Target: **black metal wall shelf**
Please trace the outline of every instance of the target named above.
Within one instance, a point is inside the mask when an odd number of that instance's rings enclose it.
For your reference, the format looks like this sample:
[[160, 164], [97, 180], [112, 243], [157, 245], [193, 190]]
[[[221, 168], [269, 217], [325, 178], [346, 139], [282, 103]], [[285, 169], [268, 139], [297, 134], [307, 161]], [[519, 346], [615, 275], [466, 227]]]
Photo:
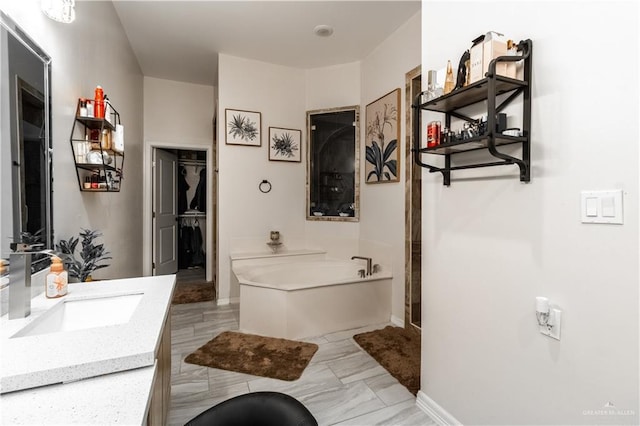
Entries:
[[[123, 175], [124, 151], [112, 150], [113, 133], [116, 129], [116, 125], [120, 123], [120, 115], [110, 104], [108, 109], [109, 119], [84, 116], [80, 114], [82, 101], [80, 98], [77, 105], [75, 117], [71, 132], [70, 141], [79, 186], [81, 191], [92, 192], [119, 192]], [[86, 180], [92, 178], [96, 180], [97, 185], [85, 186]], [[109, 142], [104, 142], [102, 136], [105, 132]], [[90, 155], [94, 155], [91, 162]]]
[[[517, 165], [520, 170], [520, 182], [530, 182], [530, 171], [531, 77], [531, 56], [532, 44], [531, 40], [523, 40], [518, 45], [519, 56], [501, 56], [491, 61], [485, 78], [442, 96], [422, 102], [424, 91], [417, 96], [413, 104], [414, 161], [419, 165], [428, 169], [430, 173], [440, 172], [443, 176], [443, 184], [449, 187], [451, 171], [505, 165]], [[477, 121], [461, 113], [457, 110], [486, 101], [487, 123], [485, 134], [421, 149], [422, 111], [440, 112], [445, 114], [445, 127], [451, 128], [451, 117], [470, 122]], [[496, 129], [496, 115], [514, 100], [522, 96], [522, 125], [521, 136], [510, 136], [499, 133], [491, 129]], [[479, 163], [456, 166], [451, 166], [451, 155], [475, 150], [486, 150], [500, 161]], [[496, 64], [500, 62], [518, 62], [523, 61], [523, 80], [515, 79], [496, 74]], [[501, 152], [495, 147], [521, 143], [522, 151], [520, 158]], [[445, 156], [444, 166], [440, 167], [422, 162], [422, 154], [432, 154]], [[506, 96], [499, 104], [496, 97], [500, 95]]]

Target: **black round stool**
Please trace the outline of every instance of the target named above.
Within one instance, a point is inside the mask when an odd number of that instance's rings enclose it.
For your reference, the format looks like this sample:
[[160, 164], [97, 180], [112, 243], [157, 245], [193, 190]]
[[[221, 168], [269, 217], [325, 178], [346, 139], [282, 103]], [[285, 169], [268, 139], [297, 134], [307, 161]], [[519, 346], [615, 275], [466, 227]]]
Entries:
[[274, 392], [254, 392], [235, 397], [220, 403], [206, 410], [188, 422], [185, 426], [210, 426], [214, 425], [233, 426], [318, 426], [317, 421], [305, 406], [293, 397], [282, 393]]

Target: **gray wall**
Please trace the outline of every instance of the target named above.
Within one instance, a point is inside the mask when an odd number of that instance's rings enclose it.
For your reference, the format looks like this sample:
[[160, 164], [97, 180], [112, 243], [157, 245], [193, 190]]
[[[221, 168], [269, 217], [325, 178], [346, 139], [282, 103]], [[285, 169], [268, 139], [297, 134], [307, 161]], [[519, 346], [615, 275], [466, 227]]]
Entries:
[[[26, 31], [52, 58], [52, 93], [53, 163], [54, 167], [53, 184], [54, 231], [56, 240], [76, 235], [84, 227], [101, 230], [104, 234], [103, 241], [113, 257], [111, 265], [95, 274], [98, 278], [116, 278], [142, 275], [142, 167], [143, 97], [143, 76], [113, 7], [110, 1], [76, 2], [76, 21], [68, 25], [58, 23], [46, 18], [40, 10], [39, 1], [29, 0], [18, 2], [3, 1], [0, 7]], [[78, 97], [92, 97], [95, 85], [101, 85], [120, 114], [125, 128], [125, 148], [124, 179], [120, 193], [98, 193], [80, 192], [78, 185], [69, 138], [74, 118]]]

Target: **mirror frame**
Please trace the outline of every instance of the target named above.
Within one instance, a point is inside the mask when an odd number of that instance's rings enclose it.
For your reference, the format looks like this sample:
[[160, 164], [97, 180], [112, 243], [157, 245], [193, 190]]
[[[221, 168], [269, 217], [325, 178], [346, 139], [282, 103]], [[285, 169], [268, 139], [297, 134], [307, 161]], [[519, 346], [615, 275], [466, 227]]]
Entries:
[[[47, 232], [43, 236], [44, 249], [53, 249], [53, 229], [52, 182], [52, 153], [51, 98], [51, 57], [38, 45], [4, 12], [0, 11], [0, 27], [7, 32], [9, 36], [13, 37], [29, 52], [41, 62], [43, 67], [44, 107], [44, 144], [45, 148], [44, 157], [45, 171], [44, 169], [45, 203], [43, 210]], [[11, 122], [9, 132], [12, 157], [10, 160], [12, 181], [11, 183], [12, 223], [11, 229], [13, 233], [11, 237], [15, 240], [20, 237], [20, 233], [23, 227], [22, 221], [21, 200], [23, 194], [21, 190], [23, 183], [18, 181], [24, 171], [14, 166], [13, 161], [14, 151], [20, 149], [20, 144], [17, 139], [21, 133], [20, 128], [16, 129], [17, 122]], [[41, 260], [34, 258], [32, 266], [32, 273], [48, 266], [48, 257], [44, 256]], [[2, 247], [0, 251], [0, 257], [3, 257], [3, 253], [8, 253], [5, 241], [1, 241]], [[20, 98], [21, 94], [16, 92], [16, 100]], [[15, 99], [8, 99], [9, 105], [13, 103]], [[20, 115], [22, 111], [16, 111], [16, 117]]]
[[[306, 201], [305, 205], [306, 209], [306, 220], [313, 221], [328, 221], [355, 222], [359, 222], [360, 204], [359, 200], [360, 196], [360, 105], [352, 105], [350, 106], [338, 107], [307, 111], [306, 116], [307, 137], [306, 162]], [[345, 217], [337, 216], [315, 216], [311, 214], [311, 162], [313, 142], [311, 124], [311, 117], [314, 115], [339, 112], [354, 111], [355, 115], [354, 174], [354, 216]]]

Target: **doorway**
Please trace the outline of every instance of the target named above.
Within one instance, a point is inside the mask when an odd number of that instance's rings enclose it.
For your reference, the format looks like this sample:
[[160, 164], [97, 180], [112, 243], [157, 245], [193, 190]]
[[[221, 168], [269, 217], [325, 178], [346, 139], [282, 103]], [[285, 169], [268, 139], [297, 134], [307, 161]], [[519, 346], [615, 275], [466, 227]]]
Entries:
[[[216, 242], [217, 184], [215, 177], [215, 156], [213, 144], [188, 143], [172, 144], [167, 143], [145, 142], [144, 165], [143, 200], [143, 212], [144, 222], [143, 238], [145, 242], [143, 249], [143, 274], [147, 276], [177, 273], [177, 282], [206, 282], [216, 286], [217, 266]], [[189, 232], [188, 246], [202, 248], [201, 253], [194, 250], [185, 251], [184, 233]]]
[[176, 273], [177, 283], [207, 283], [206, 276], [205, 252], [206, 244], [204, 237], [206, 235], [207, 199], [206, 178], [207, 168], [205, 151], [193, 150], [182, 150], [155, 148], [154, 171], [153, 208], [154, 214], [153, 275], [162, 275]]
[[405, 327], [420, 333], [421, 327], [421, 272], [422, 226], [421, 222], [422, 212], [422, 187], [421, 182], [422, 168], [414, 162], [412, 148], [414, 144], [413, 131], [413, 111], [411, 107], [413, 101], [421, 91], [421, 65], [405, 74], [406, 88], [405, 92], [406, 96], [406, 136], [405, 140], [406, 166], [406, 178], [405, 203], [406, 207], [405, 216]]

